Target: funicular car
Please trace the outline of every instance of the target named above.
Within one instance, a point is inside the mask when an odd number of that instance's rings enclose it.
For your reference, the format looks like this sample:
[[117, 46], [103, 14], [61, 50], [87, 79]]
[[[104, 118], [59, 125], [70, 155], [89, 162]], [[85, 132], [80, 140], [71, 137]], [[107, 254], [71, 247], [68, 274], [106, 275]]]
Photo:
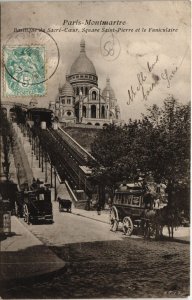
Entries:
[[146, 206], [146, 202], [144, 202], [145, 189], [139, 184], [130, 183], [128, 184], [123, 184], [119, 186], [115, 193], [113, 201], [113, 205], [110, 211], [110, 226], [111, 231], [116, 231], [121, 221], [123, 230], [126, 235], [131, 235], [134, 229], [138, 229], [141, 228], [142, 217]]
[[51, 198], [51, 193], [50, 189], [46, 186], [40, 186], [42, 187], [37, 186], [36, 188], [28, 190], [19, 191], [17, 194], [17, 199], [15, 203], [15, 209], [16, 215], [20, 217], [24, 217], [24, 221], [28, 223], [28, 224], [37, 222], [38, 221], [44, 221], [52, 223], [53, 221], [53, 216]]

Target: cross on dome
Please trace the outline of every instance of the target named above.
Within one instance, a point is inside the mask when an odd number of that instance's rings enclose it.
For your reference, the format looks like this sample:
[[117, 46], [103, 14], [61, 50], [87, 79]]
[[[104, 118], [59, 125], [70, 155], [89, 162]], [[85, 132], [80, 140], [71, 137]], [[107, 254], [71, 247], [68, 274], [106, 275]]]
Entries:
[[85, 52], [85, 41], [82, 37], [80, 44], [80, 52]]

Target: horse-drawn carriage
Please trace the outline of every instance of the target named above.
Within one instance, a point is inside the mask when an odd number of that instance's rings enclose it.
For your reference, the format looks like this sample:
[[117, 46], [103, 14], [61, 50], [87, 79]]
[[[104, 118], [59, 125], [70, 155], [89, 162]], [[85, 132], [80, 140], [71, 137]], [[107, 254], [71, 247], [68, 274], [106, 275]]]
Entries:
[[51, 198], [51, 192], [49, 188], [45, 186], [46, 187], [39, 187], [29, 190], [19, 191], [17, 194], [17, 198], [15, 202], [15, 214], [19, 217], [24, 217], [24, 221], [28, 223], [28, 224], [33, 223], [37, 221], [40, 221], [53, 222], [53, 216]]
[[145, 237], [151, 237], [153, 236], [158, 237], [162, 236], [163, 232], [163, 227], [167, 226], [169, 234], [169, 237], [173, 237], [173, 229], [179, 226], [181, 222], [180, 214], [177, 208], [172, 204], [162, 203], [158, 208], [154, 207], [155, 199], [154, 195], [138, 184], [124, 184], [119, 187], [115, 192], [113, 204], [110, 211], [110, 226], [112, 231], [116, 231], [120, 222], [122, 223], [123, 232], [129, 236], [132, 234], [134, 229], [136, 229]]
[[110, 225], [112, 231], [116, 231], [120, 221], [122, 224], [123, 230], [126, 235], [131, 235], [134, 229], [139, 229], [141, 226], [142, 218], [144, 214], [144, 210], [151, 205], [150, 201], [151, 201], [150, 197], [144, 202], [145, 191], [143, 187], [136, 184], [124, 184], [119, 187], [115, 192], [113, 201], [113, 205], [110, 211]]

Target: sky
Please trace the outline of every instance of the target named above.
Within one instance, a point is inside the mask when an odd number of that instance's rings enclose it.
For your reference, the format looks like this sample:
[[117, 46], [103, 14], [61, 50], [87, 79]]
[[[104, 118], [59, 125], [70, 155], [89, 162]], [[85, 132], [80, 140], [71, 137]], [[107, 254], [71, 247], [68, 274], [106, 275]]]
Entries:
[[[87, 55], [94, 65], [97, 73], [99, 88], [103, 89], [106, 84], [106, 77], [110, 76], [110, 81], [121, 110], [121, 116], [123, 120], [139, 118], [146, 108], [154, 104], [161, 105], [166, 98], [172, 95], [180, 102], [184, 104], [190, 101], [191, 88], [190, 67], [190, 1], [137, 1], [135, 2], [41, 2], [2, 3], [1, 14], [1, 42], [4, 47], [9, 35], [14, 32], [14, 28], [42, 28], [46, 30], [50, 28], [54, 29], [63, 28], [78, 29], [78, 32], [54, 32], [50, 33], [57, 43], [60, 54], [59, 65], [54, 75], [46, 82], [47, 92], [45, 96], [36, 97], [39, 106], [48, 107], [49, 102], [55, 100], [59, 85], [65, 84], [65, 76], [69, 71], [72, 64], [79, 54], [81, 38], [85, 39]], [[118, 20], [125, 21], [126, 25], [102, 26], [85, 25], [62, 26], [64, 20], [73, 21], [77, 20], [112, 21]], [[3, 92], [3, 79], [2, 82], [2, 100], [29, 103], [32, 97], [4, 97]], [[105, 33], [101, 32], [101, 27], [128, 30], [123, 32]], [[154, 29], [175, 29], [177, 32], [155, 32]], [[82, 28], [89, 29], [99, 29], [100, 32], [82, 32]], [[109, 55], [110, 45], [113, 40], [113, 55]], [[53, 50], [52, 56], [56, 55]]]

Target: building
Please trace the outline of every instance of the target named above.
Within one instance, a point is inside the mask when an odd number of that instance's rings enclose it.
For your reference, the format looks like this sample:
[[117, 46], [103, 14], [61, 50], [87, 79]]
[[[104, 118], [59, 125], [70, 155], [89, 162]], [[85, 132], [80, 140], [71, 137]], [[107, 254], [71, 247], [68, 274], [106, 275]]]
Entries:
[[54, 111], [56, 116], [60, 122], [69, 123], [73, 123], [93, 125], [101, 126], [107, 124], [114, 122], [120, 122], [120, 111], [115, 94], [110, 84], [110, 80], [108, 77], [106, 81], [106, 86], [102, 92], [101, 91], [98, 86], [98, 78], [95, 67], [90, 59], [86, 56], [85, 41], [81, 39], [80, 48], [80, 53], [72, 65], [69, 73], [66, 77], [66, 81], [64, 85], [59, 87], [58, 94], [55, 102], [51, 102], [49, 108]]

